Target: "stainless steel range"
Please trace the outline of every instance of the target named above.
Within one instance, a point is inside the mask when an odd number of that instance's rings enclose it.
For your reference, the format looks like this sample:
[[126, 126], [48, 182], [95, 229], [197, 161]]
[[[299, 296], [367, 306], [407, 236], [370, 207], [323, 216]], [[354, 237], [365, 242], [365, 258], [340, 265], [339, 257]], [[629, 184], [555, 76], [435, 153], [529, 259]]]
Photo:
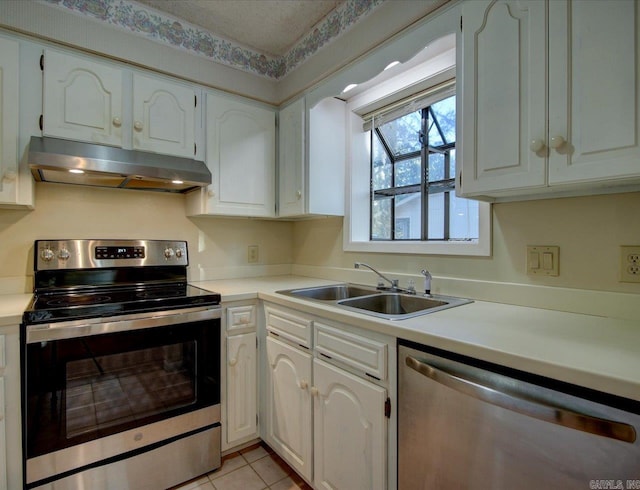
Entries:
[[23, 426], [26, 488], [81, 489], [156, 489], [169, 487], [220, 467], [220, 295], [187, 284], [188, 251], [186, 241], [121, 240], [38, 240], [34, 247], [35, 295], [23, 318], [22, 332]]

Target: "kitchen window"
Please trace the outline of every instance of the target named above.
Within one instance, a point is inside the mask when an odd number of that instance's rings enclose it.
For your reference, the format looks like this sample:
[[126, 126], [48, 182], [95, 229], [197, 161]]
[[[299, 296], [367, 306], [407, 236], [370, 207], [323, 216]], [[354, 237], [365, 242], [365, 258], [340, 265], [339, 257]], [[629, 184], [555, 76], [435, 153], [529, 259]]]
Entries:
[[455, 35], [450, 35], [433, 44], [438, 47], [431, 58], [392, 77], [378, 80], [346, 99], [350, 130], [348, 134], [347, 205], [345, 214], [343, 250], [353, 252], [369, 252], [450, 255], [486, 256], [491, 255], [491, 209], [490, 204], [456, 197], [455, 184], [460, 177], [457, 165], [464, 149], [457, 146], [456, 127], [461, 126], [456, 119], [460, 102], [456, 92]]
[[[400, 116], [397, 109], [392, 112], [391, 117], [383, 115], [371, 120], [370, 140], [371, 182], [370, 240], [451, 240], [468, 241], [478, 238], [478, 202], [455, 197], [456, 133], [456, 94], [436, 97], [432, 103], [417, 104], [413, 102], [403, 105]], [[421, 106], [417, 111], [415, 105]]]

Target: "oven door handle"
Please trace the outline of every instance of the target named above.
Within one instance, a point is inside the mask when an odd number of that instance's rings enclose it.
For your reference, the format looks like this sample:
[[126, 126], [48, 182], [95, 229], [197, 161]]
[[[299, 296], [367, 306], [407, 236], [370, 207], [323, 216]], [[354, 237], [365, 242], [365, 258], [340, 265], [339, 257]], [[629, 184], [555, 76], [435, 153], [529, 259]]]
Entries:
[[26, 330], [26, 344], [91, 336], [119, 332], [150, 328], [195, 322], [199, 321], [221, 319], [221, 306], [208, 306], [201, 307], [185, 308], [142, 313], [105, 318], [97, 318], [45, 324], [27, 325]]

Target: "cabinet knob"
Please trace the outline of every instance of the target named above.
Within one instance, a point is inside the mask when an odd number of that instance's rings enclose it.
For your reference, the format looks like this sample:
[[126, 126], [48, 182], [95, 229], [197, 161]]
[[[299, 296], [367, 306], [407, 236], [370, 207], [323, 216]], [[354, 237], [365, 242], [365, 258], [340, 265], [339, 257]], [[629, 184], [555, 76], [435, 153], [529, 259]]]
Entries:
[[237, 363], [237, 359], [235, 358], [231, 358], [229, 361], [229, 365], [231, 366], [235, 366]]
[[296, 199], [298, 200], [302, 197], [302, 193], [299, 189], [296, 193]]
[[114, 127], [120, 127], [122, 123], [121, 119], [117, 116], [113, 118], [112, 123]]
[[530, 143], [530, 147], [531, 151], [536, 153], [543, 149], [545, 145], [544, 141], [540, 139], [532, 139]]
[[140, 121], [135, 121], [134, 124], [134, 129], [137, 131], [141, 131], [143, 128], [143, 123]]
[[215, 197], [216, 193], [215, 192], [213, 189], [208, 189], [207, 191], [207, 195], [210, 199], [211, 198]]
[[557, 149], [564, 145], [565, 141], [563, 137], [558, 135], [555, 136], [550, 139], [550, 144], [551, 148]]
[[301, 380], [299, 383], [299, 385], [300, 389], [305, 390], [308, 388], [308, 382], [305, 380]]
[[311, 395], [315, 397], [317, 397], [319, 395], [319, 391], [318, 388], [314, 387], [313, 386], [310, 390]]
[[17, 173], [13, 170], [9, 170], [4, 173], [2, 180], [7, 183], [16, 181], [17, 177]]

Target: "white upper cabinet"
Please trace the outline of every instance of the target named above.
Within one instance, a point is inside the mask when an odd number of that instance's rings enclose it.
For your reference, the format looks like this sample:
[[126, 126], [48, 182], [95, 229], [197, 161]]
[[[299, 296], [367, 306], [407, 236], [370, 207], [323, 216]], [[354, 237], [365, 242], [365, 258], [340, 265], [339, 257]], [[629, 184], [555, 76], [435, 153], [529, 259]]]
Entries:
[[484, 199], [509, 199], [597, 193], [606, 188], [640, 183], [640, 127], [638, 123], [640, 74], [639, 40], [637, 35], [639, 15], [637, 2], [630, 0], [611, 2], [556, 0], [550, 2], [518, 0], [476, 0], [463, 3], [462, 95], [461, 99], [462, 131], [460, 190], [463, 196]]
[[305, 160], [305, 102], [303, 98], [280, 110], [279, 117], [279, 187], [278, 193], [279, 199], [278, 215], [282, 217], [300, 215], [304, 214]]
[[275, 111], [230, 97], [211, 93], [206, 94], [206, 162], [212, 174], [212, 183], [208, 188], [190, 193], [187, 198], [187, 215], [202, 215], [213, 214], [243, 216], [270, 217], [275, 216]]
[[122, 98], [123, 86], [123, 71], [118, 68], [50, 50], [45, 50], [44, 63], [44, 80], [43, 103], [44, 118], [43, 135], [122, 147], [122, 127], [124, 119]]
[[283, 217], [290, 217], [312, 215], [335, 215], [340, 216], [344, 214], [344, 183], [346, 148], [346, 104], [339, 99], [327, 98], [312, 106], [302, 97], [279, 112], [279, 197], [278, 216]]
[[142, 75], [134, 74], [133, 79], [133, 148], [160, 153], [192, 158], [195, 153], [195, 112], [196, 102], [194, 89], [188, 86]]
[[19, 123], [18, 94], [19, 90], [18, 75], [19, 46], [16, 41], [0, 38], [0, 204], [16, 204], [16, 188], [18, 176], [18, 139]]
[[197, 112], [196, 101], [196, 92], [192, 86], [158, 77], [144, 75], [107, 63], [95, 62], [84, 57], [71, 55], [51, 50], [45, 50], [44, 62], [43, 119], [43, 135], [126, 148], [130, 148], [183, 157], [193, 158], [195, 153]]
[[640, 96], [640, 41], [637, 34], [640, 20], [638, 2], [633, 0], [620, 0], [613, 2], [589, 2], [575, 0], [561, 2], [549, 1], [549, 144], [549, 181], [551, 185], [569, 183], [638, 177], [640, 173]]
[[463, 191], [469, 195], [505, 189], [540, 186], [546, 185], [546, 167], [544, 159], [530, 151], [528, 141], [533, 138], [544, 140], [546, 136], [546, 49], [545, 28], [546, 6], [540, 0], [523, 1], [519, 0], [491, 2], [478, 0], [463, 3], [463, 68], [464, 72], [462, 89], [463, 153]]

